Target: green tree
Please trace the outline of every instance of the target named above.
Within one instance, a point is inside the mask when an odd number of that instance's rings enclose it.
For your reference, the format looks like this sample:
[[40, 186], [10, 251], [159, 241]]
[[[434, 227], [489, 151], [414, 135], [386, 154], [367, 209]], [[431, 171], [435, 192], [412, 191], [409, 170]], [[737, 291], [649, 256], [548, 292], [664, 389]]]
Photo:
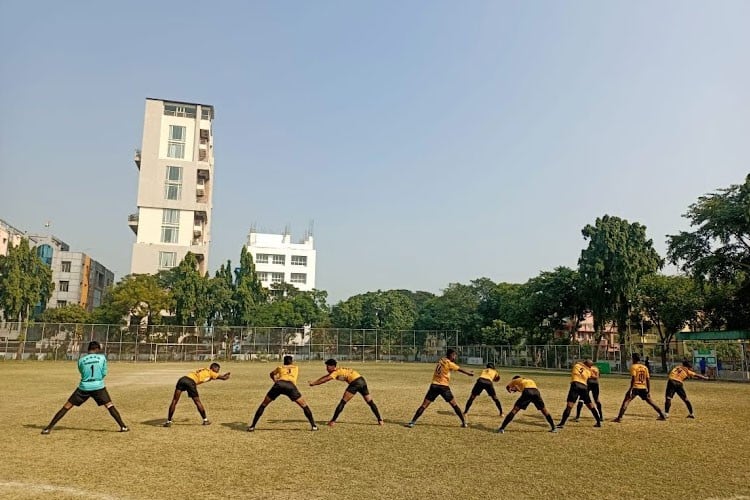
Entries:
[[578, 262], [582, 296], [593, 315], [597, 345], [603, 336], [605, 325], [609, 322], [616, 322], [622, 338], [628, 319], [632, 303], [636, 300], [638, 286], [643, 277], [654, 273], [663, 266], [663, 261], [654, 249], [652, 240], [646, 238], [646, 227], [638, 223], [630, 223], [626, 220], [615, 216], [606, 215], [601, 218], [597, 218], [595, 224], [585, 226], [582, 231], [584, 239], [589, 241], [588, 246], [582, 251]]
[[43, 322], [52, 323], [75, 323], [79, 324], [90, 323], [92, 322], [92, 317], [90, 313], [79, 304], [68, 304], [68, 305], [45, 310], [40, 316], [39, 320]]
[[45, 306], [53, 291], [52, 275], [51, 271], [30, 247], [28, 239], [22, 238], [17, 246], [10, 245], [7, 256], [0, 256], [0, 305], [6, 320], [26, 322], [29, 318], [31, 309], [40, 302]]
[[257, 307], [267, 302], [267, 293], [259, 281], [252, 256], [243, 244], [240, 257], [240, 267], [235, 270], [235, 283], [233, 300], [234, 304], [234, 313], [233, 324], [236, 326], [245, 326], [255, 324], [253, 318]]
[[226, 265], [222, 265], [213, 278], [208, 281], [208, 291], [209, 301], [208, 320], [210, 324], [218, 324], [225, 325], [231, 322], [234, 312], [234, 283], [231, 268], [231, 261], [227, 261]]
[[139, 318], [146, 318], [150, 324], [157, 324], [161, 322], [160, 311], [172, 310], [172, 300], [169, 292], [160, 286], [157, 276], [146, 274], [132, 274], [126, 276], [112, 288], [111, 292], [106, 295], [102, 305], [94, 310], [93, 315], [96, 323], [117, 324], [125, 322], [130, 315]]
[[639, 288], [639, 303], [642, 309], [648, 316], [657, 331], [660, 340], [662, 369], [666, 372], [667, 368], [667, 355], [672, 338], [687, 325], [695, 321], [703, 305], [701, 295], [695, 283], [691, 278], [684, 276], [667, 276], [655, 274], [644, 278], [641, 282]]
[[174, 307], [175, 318], [178, 325], [202, 325], [206, 323], [211, 309], [208, 280], [198, 272], [198, 262], [193, 253], [189, 252], [175, 269], [171, 290]]
[[725, 294], [723, 306], [724, 326], [729, 329], [739, 329], [750, 328], [750, 174], [743, 184], [734, 185], [700, 197], [696, 203], [690, 205], [684, 217], [689, 219], [693, 231], [683, 231], [676, 235], [668, 236], [668, 260], [702, 283], [708, 282], [719, 286]]
[[525, 306], [525, 320], [531, 323], [526, 325], [535, 335], [535, 343], [545, 344], [553, 339], [556, 332], [568, 331], [568, 337], [564, 340], [569, 341], [570, 335], [576, 332], [585, 307], [581, 294], [578, 272], [566, 267], [558, 267], [554, 271], [541, 273], [527, 282], [524, 286]]
[[442, 294], [426, 302], [416, 322], [416, 328], [420, 330], [457, 330], [462, 333], [461, 341], [467, 343], [481, 342], [482, 334], [483, 318], [479, 311], [481, 296], [479, 292], [479, 287], [451, 282]]

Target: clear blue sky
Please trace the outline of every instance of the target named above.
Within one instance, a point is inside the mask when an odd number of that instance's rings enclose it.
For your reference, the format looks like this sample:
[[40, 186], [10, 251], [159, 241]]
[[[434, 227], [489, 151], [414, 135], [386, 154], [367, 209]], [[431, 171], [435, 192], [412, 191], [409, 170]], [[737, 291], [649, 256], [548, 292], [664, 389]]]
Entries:
[[399, 288], [439, 292], [450, 283], [485, 278], [519, 283], [562, 264], [573, 268], [584, 245], [580, 229], [606, 213], [645, 224], [657, 250], [664, 256], [666, 236], [689, 227], [681, 214], [702, 194], [743, 181], [750, 168], [750, 1], [602, 2], [434, 1], [378, 2], [323, 1], [224, 2], [28, 2], [0, 1], [0, 76], [0, 217], [28, 232], [41, 232], [49, 219], [52, 233], [115, 271], [117, 280], [128, 272], [133, 235], [125, 218], [136, 210], [137, 171], [131, 153], [140, 146], [145, 97], [212, 103], [216, 106], [214, 214], [210, 262], [212, 271], [229, 258], [236, 264], [250, 226], [279, 231], [289, 224], [296, 240], [313, 220], [318, 253], [317, 286], [328, 291], [331, 303], [365, 291]]

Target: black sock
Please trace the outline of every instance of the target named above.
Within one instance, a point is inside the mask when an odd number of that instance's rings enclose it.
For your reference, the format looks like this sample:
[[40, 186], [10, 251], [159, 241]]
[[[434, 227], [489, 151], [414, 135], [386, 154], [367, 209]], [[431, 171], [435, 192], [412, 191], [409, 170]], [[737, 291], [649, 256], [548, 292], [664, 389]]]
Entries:
[[108, 408], [108, 410], [110, 414], [115, 420], [120, 427], [126, 427], [126, 426], [122, 420], [118, 410], [114, 407], [116, 406], [112, 406]]
[[547, 414], [549, 415], [545, 415], [545, 417], [552, 429], [555, 429], [555, 425], [551, 415]]
[[260, 405], [257, 410], [255, 414], [252, 422], [251, 427], [255, 427], [260, 418], [263, 414], [266, 406]]
[[453, 408], [454, 411], [460, 419], [463, 425], [465, 422], [464, 416], [459, 406], [457, 405], [453, 406]]
[[207, 419], [205, 409], [200, 409], [198, 410], [201, 416], [205, 421], [206, 417]]
[[[501, 425], [500, 429], [505, 429], [507, 425], [511, 422], [515, 415], [513, 412], [510, 412], [505, 418]], [[548, 416], [547, 417], [548, 419], [552, 419]]]
[[599, 414], [596, 408], [593, 407], [593, 404], [592, 407], [590, 409], [591, 412], [593, 416], [594, 416], [597, 423], [600, 423], [601, 419]]
[[468, 413], [469, 410], [473, 402], [473, 398], [469, 398], [466, 403], [465, 406], [464, 413]]
[[64, 407], [62, 407], [54, 416], [53, 418], [46, 428], [48, 429], [52, 429], [61, 418], [67, 413], [68, 409]]
[[303, 406], [303, 411], [308, 420], [312, 427], [315, 427], [316, 425], [314, 420], [313, 415], [309, 407], [305, 406], [304, 408]]
[[666, 399], [665, 402], [665, 410], [663, 410], [667, 413], [669, 413], [671, 406], [671, 399]]
[[416, 422], [419, 417], [423, 414], [424, 410], [424, 408], [420, 406], [416, 411], [415, 414], [412, 419], [411, 422]]
[[372, 400], [368, 402], [368, 404], [379, 422], [383, 420], [382, 419], [377, 406], [374, 401], [375, 400]]
[[582, 401], [579, 401], [576, 408], [576, 414], [575, 418], [577, 421], [580, 417], [581, 411], [582, 411], [583, 403]]
[[599, 412], [600, 419], [603, 421], [604, 420], [602, 410], [602, 406], [600, 402], [597, 402], [596, 404], [598, 412]]
[[343, 410], [346, 404], [346, 402], [342, 399], [339, 403], [336, 408], [333, 416], [331, 420], [331, 421], [335, 422], [340, 414]]
[[500, 414], [504, 413], [503, 412], [503, 411], [501, 403], [499, 399], [495, 399], [494, 401], [497, 408]]
[[566, 422], [571, 412], [572, 408], [566, 406], [566, 409], [565, 409], [560, 422], [557, 427], [563, 427]]
[[694, 413], [693, 412], [693, 408], [692, 405], [689, 400], [685, 400], [685, 403], [688, 409], [690, 414]]

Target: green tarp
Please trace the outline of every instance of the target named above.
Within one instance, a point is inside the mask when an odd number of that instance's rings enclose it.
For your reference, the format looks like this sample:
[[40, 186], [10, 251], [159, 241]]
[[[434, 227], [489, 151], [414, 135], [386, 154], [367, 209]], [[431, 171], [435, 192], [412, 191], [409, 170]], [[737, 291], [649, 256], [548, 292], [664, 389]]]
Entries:
[[677, 334], [676, 337], [678, 341], [710, 341], [733, 340], [750, 340], [750, 331], [746, 330], [733, 330], [729, 331], [713, 331], [691, 332], [682, 332]]

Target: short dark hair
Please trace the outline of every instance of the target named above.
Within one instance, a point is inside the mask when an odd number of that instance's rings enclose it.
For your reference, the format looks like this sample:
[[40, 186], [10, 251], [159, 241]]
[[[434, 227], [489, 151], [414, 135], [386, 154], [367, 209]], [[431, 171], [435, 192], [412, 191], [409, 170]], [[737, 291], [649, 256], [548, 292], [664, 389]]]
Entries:
[[632, 352], [631, 358], [633, 362], [639, 362], [640, 360], [640, 356], [639, 354], [634, 352], [633, 354]]
[[100, 350], [101, 348], [101, 346], [99, 342], [95, 341], [91, 341], [88, 345], [88, 351], [96, 350]]
[[517, 379], [522, 378], [520, 375], [515, 375], [513, 378], [513, 380]]
[[682, 361], [682, 365], [689, 368], [692, 368], [692, 364], [689, 360], [685, 359]]
[[337, 366], [337, 361], [333, 358], [331, 358], [327, 360], [326, 359], [325, 364], [327, 366]]
[[495, 369], [495, 367], [494, 363], [489, 362], [486, 364], [486, 368]]
[[283, 358], [283, 364], [286, 365], [292, 364], [293, 360], [293, 356], [289, 355], [285, 355]]
[[446, 357], [449, 357], [450, 355], [455, 353], [456, 351], [453, 349], [448, 349], [446, 355]]
[[213, 364], [212, 362], [209, 368], [212, 369], [213, 369], [215, 366], [217, 371], [220, 370], [220, 364], [215, 362]]

